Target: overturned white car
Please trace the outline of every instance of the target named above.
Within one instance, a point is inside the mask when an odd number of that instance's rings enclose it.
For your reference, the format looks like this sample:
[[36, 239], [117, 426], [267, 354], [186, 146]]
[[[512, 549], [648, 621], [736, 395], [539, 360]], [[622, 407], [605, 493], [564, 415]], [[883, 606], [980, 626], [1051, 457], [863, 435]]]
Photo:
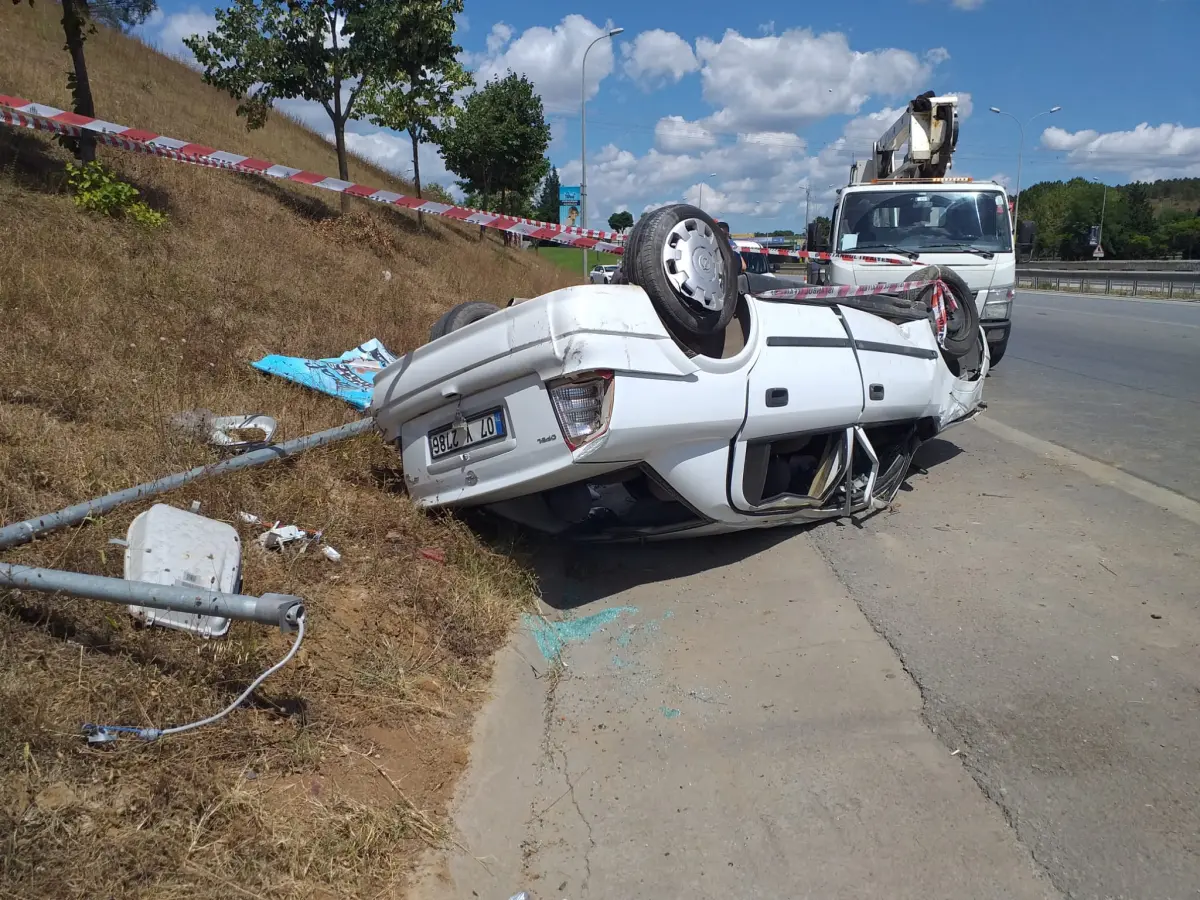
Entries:
[[678, 204], [645, 215], [630, 234], [616, 284], [570, 287], [501, 308], [485, 303], [462, 303], [435, 324], [431, 342], [406, 355], [376, 376], [370, 412], [387, 439], [400, 446], [408, 492], [423, 507], [483, 507], [533, 529], [585, 539], [626, 539], [707, 534], [839, 517], [885, 506], [899, 490], [919, 443], [979, 413], [990, 358], [970, 292], [953, 272], [932, 267], [904, 271], [907, 289], [845, 297], [852, 289], [781, 288], [781, 279], [742, 274], [727, 239], [703, 211]]

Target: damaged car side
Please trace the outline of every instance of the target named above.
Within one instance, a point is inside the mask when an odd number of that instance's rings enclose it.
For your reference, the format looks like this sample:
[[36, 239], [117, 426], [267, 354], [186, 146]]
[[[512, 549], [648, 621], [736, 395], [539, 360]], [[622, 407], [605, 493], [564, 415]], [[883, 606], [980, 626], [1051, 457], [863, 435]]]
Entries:
[[752, 293], [727, 240], [707, 214], [689, 205], [672, 205], [644, 215], [629, 235], [616, 283], [573, 286], [500, 308], [476, 301], [453, 309], [434, 327], [433, 339], [385, 368], [375, 380], [370, 410], [384, 436], [399, 447], [409, 495], [424, 508], [480, 507], [539, 531], [587, 540], [636, 539], [710, 534], [846, 516], [886, 506], [899, 490], [919, 444], [979, 413], [989, 361], [987, 345], [966, 287], [952, 271], [927, 266], [907, 274], [905, 289], [854, 296], [820, 296], [820, 291], [793, 288]]

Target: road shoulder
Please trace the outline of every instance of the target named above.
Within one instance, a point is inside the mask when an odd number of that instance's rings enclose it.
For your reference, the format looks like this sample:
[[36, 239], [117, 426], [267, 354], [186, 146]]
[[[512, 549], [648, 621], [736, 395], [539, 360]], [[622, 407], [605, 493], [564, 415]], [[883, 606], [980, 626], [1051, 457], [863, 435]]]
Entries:
[[778, 533], [615, 550], [578, 560], [556, 590], [559, 598], [591, 601], [565, 615], [572, 622], [561, 671], [554, 673], [526, 631], [500, 655], [493, 698], [477, 723], [472, 763], [460, 787], [455, 816], [461, 846], [432, 864], [414, 896], [506, 898], [524, 887], [534, 900], [568, 897], [737, 896], [940, 898], [1047, 898], [1056, 896], [995, 806], [986, 799], [955, 756], [922, 724], [920, 694], [885, 641], [874, 631], [806, 534]]

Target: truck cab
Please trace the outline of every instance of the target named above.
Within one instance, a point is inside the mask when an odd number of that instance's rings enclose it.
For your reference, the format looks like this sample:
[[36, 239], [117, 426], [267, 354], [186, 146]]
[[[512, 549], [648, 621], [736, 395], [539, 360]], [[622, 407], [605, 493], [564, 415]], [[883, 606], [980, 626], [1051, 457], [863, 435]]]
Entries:
[[893, 179], [843, 188], [832, 217], [832, 247], [825, 281], [835, 285], [864, 285], [904, 280], [905, 267], [868, 261], [855, 255], [909, 258], [915, 266], [945, 265], [959, 274], [974, 293], [994, 364], [1005, 351], [1011, 328], [1011, 312], [1015, 286], [1015, 254], [1007, 194], [1000, 184], [959, 179]]
[[959, 135], [958, 98], [928, 91], [916, 97], [873, 145], [871, 157], [852, 164], [848, 186], [840, 190], [831, 221], [830, 246], [820, 246], [812, 224], [809, 228], [809, 249], [832, 253], [821, 281], [825, 284], [855, 286], [905, 280], [905, 267], [857, 257], [907, 257], [914, 266], [945, 265], [960, 275], [974, 293], [994, 366], [1005, 353], [1011, 328], [1011, 311], [1015, 290], [1015, 255], [1011, 215], [1005, 190], [1000, 184], [948, 177]]

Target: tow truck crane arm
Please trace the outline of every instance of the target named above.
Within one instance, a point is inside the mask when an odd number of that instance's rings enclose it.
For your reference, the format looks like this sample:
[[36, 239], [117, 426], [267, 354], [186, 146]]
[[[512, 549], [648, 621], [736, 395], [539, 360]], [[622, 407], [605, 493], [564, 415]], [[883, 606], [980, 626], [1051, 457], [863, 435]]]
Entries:
[[[931, 90], [911, 100], [903, 115], [874, 143], [872, 158], [865, 162], [856, 160], [851, 169], [850, 185], [882, 179], [917, 178], [927, 179], [945, 177], [951, 166], [951, 160], [958, 138], [957, 96], [937, 96]], [[908, 149], [900, 166], [896, 165], [896, 155], [907, 143]]]

